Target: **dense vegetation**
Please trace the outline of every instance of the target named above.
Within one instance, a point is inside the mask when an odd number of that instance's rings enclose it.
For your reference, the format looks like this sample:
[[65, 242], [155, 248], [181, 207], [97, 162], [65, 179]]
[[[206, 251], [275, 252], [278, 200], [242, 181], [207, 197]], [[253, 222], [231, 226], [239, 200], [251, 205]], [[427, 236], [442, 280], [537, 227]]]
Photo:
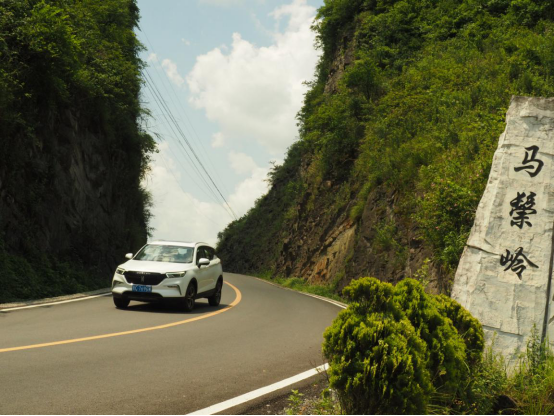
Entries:
[[394, 286], [372, 278], [353, 280], [342, 292], [350, 304], [347, 310], [342, 311], [325, 333], [323, 350], [330, 364], [325, 383], [320, 387], [320, 397], [306, 397], [296, 389], [291, 392], [287, 414], [552, 414], [554, 410], [554, 353], [545, 341], [541, 343], [537, 330], [533, 329], [525, 350], [509, 369], [503, 357], [492, 352], [491, 345], [483, 350], [483, 331], [478, 321], [456, 302], [446, 296], [425, 294], [422, 284], [412, 279], [406, 279]]
[[342, 291], [351, 302], [350, 306], [342, 312], [324, 334], [323, 352], [329, 360], [329, 382], [331, 387], [337, 390], [343, 410], [348, 414], [427, 414], [432, 395], [438, 393], [442, 394], [442, 401], [453, 407], [458, 403], [460, 407], [459, 411], [482, 410], [468, 408], [473, 400], [471, 388], [466, 389], [472, 376], [472, 371], [480, 365], [484, 342], [484, 336], [480, 323], [449, 297], [429, 295], [424, 292], [422, 285], [412, 279], [406, 279], [394, 286], [372, 278], [362, 278], [353, 282]]
[[[476, 207], [484, 189], [499, 136], [504, 128], [505, 114], [512, 95], [554, 96], [554, 3], [544, 0], [326, 0], [314, 28], [323, 54], [299, 115], [300, 140], [291, 147], [283, 165], [275, 168], [271, 175], [272, 188], [246, 216], [231, 224], [220, 236], [220, 254], [242, 271], [256, 272], [272, 269], [283, 250], [285, 236], [293, 235], [297, 225], [323, 213], [314, 209], [318, 200], [327, 212], [346, 210], [354, 222], [359, 221], [372, 192], [380, 190], [398, 195], [392, 219], [384, 217], [372, 246], [397, 251], [395, 258], [405, 259], [409, 240], [398, 230], [415, 229], [416, 236], [432, 253], [431, 262], [447, 281], [455, 269], [472, 224]], [[340, 71], [340, 61], [350, 62]], [[397, 269], [404, 270], [407, 264], [400, 262]], [[332, 192], [326, 192], [325, 183], [330, 183]]]
[[148, 155], [154, 148], [154, 142], [139, 126], [142, 110], [139, 102], [141, 60], [137, 57], [141, 47], [134, 34], [140, 16], [134, 0], [0, 0], [0, 287], [0, 301], [46, 296], [106, 285], [109, 281], [109, 273], [118, 257], [143, 243], [146, 239], [149, 197], [139, 184], [148, 166]]

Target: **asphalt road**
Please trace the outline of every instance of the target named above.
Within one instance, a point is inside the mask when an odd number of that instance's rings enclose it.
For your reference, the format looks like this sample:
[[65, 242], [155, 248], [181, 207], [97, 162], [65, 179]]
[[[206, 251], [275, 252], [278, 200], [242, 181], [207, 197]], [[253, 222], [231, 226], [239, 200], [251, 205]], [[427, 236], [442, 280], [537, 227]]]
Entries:
[[154, 305], [132, 302], [128, 310], [116, 310], [110, 296], [69, 303], [0, 313], [0, 414], [186, 414], [274, 383], [322, 364], [321, 345], [323, 332], [340, 310], [337, 306], [245, 276], [225, 273], [224, 278], [237, 289], [225, 284], [220, 307], [210, 307], [205, 299], [197, 300], [195, 309], [190, 313]]

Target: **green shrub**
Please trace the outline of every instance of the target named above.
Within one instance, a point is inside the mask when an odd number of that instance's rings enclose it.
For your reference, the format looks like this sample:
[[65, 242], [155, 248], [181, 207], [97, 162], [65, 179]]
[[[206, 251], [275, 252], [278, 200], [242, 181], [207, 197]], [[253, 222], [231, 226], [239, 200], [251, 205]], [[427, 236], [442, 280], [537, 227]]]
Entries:
[[484, 334], [481, 325], [477, 319], [473, 317], [470, 313], [457, 302], [448, 296], [440, 295], [435, 298], [440, 313], [444, 316], [448, 317], [452, 322], [458, 333], [462, 338], [465, 343], [467, 364], [470, 366], [479, 365], [484, 347]]
[[382, 94], [383, 90], [382, 82], [380, 74], [376, 64], [367, 53], [360, 53], [360, 57], [356, 60], [345, 70], [344, 81], [347, 87], [362, 94], [366, 101], [370, 102], [376, 99]]
[[455, 393], [460, 381], [468, 377], [468, 368], [466, 364], [466, 348], [463, 340], [449, 318], [440, 312], [436, 297], [425, 293], [422, 285], [414, 279], [406, 279], [398, 283], [395, 289], [394, 300], [416, 330], [418, 334], [428, 347], [429, 357], [428, 367], [434, 384], [443, 392]]
[[478, 321], [453, 300], [425, 293], [420, 283], [412, 279], [405, 279], [395, 286], [372, 278], [364, 278], [353, 281], [342, 293], [352, 302], [349, 308], [342, 312], [324, 334], [323, 350], [330, 363], [329, 375], [330, 387], [337, 389], [343, 408], [349, 413], [365, 414], [370, 413], [425, 413], [434, 393], [439, 393], [442, 401], [466, 403], [457, 399], [467, 397], [473, 368], [468, 366], [468, 362], [478, 365], [483, 349], [483, 331]]
[[330, 361], [329, 377], [330, 385], [338, 391], [343, 409], [349, 414], [368, 414], [391, 413], [395, 414], [414, 413], [424, 413], [431, 388], [429, 374], [426, 370], [426, 346], [417, 335], [412, 325], [406, 319], [396, 320], [392, 314], [382, 313], [358, 314], [353, 308], [341, 312], [335, 322], [325, 333], [324, 353]]

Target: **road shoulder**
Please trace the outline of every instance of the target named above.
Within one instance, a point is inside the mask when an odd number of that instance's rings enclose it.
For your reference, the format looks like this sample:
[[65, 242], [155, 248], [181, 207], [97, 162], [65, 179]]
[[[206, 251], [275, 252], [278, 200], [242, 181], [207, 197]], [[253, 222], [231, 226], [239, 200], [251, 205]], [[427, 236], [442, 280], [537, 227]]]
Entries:
[[292, 390], [296, 390], [303, 395], [302, 397], [308, 399], [316, 399], [320, 397], [321, 393], [328, 385], [327, 380], [326, 373], [322, 373], [314, 376], [278, 390], [243, 404], [228, 409], [216, 414], [243, 415], [261, 415], [265, 414], [278, 415], [282, 415], [286, 414], [286, 410], [291, 406], [289, 400]]
[[85, 298], [107, 294], [110, 292], [110, 288], [104, 288], [93, 291], [78, 293], [74, 294], [48, 298], [32, 300], [16, 302], [6, 303], [0, 304], [0, 310], [7, 310], [17, 308], [54, 303]]

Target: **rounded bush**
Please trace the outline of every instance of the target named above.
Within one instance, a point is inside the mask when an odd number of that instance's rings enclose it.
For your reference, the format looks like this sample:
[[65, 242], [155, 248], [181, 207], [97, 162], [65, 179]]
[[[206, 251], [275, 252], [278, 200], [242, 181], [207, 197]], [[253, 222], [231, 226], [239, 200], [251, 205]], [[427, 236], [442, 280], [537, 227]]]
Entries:
[[406, 279], [394, 286], [371, 277], [354, 280], [342, 293], [353, 302], [342, 312], [324, 334], [323, 352], [329, 360], [329, 374], [330, 386], [336, 389], [344, 409], [348, 413], [358, 414], [407, 413], [427, 413], [427, 406], [432, 392], [439, 392], [443, 398], [450, 397], [452, 401], [461, 394], [460, 389], [470, 375], [471, 367], [467, 364], [478, 362], [483, 350], [483, 333], [479, 322], [456, 302], [446, 297], [427, 294], [419, 282], [412, 279]]
[[385, 412], [396, 414], [414, 413], [419, 414], [424, 413], [431, 388], [429, 373], [426, 369], [426, 346], [417, 335], [408, 320], [396, 320], [391, 314], [373, 313], [362, 317], [352, 309], [341, 312], [332, 326], [327, 329], [324, 335], [324, 352], [330, 363], [329, 375], [330, 385], [337, 390], [344, 410], [349, 414], [376, 414]]
[[391, 284], [380, 281], [374, 278], [365, 278], [361, 279], [353, 280], [350, 284], [343, 289], [343, 295], [351, 301], [351, 308], [358, 310], [363, 314], [367, 311], [376, 312], [391, 313], [400, 318], [398, 308], [394, 301], [395, 288]]
[[483, 330], [479, 321], [475, 318], [464, 308], [460, 304], [450, 297], [443, 295], [437, 295], [436, 299], [440, 313], [449, 318], [452, 322], [458, 333], [462, 338], [465, 343], [466, 349], [466, 355], [468, 364], [472, 367], [480, 362], [485, 343]]
[[428, 367], [435, 385], [440, 387], [441, 392], [455, 392], [459, 387], [460, 381], [468, 376], [468, 368], [466, 364], [466, 350], [464, 341], [459, 335], [451, 320], [439, 311], [439, 304], [435, 296], [425, 293], [422, 285], [414, 279], [404, 279], [396, 285], [394, 298], [397, 304], [414, 327], [418, 334], [427, 345], [429, 354]]

